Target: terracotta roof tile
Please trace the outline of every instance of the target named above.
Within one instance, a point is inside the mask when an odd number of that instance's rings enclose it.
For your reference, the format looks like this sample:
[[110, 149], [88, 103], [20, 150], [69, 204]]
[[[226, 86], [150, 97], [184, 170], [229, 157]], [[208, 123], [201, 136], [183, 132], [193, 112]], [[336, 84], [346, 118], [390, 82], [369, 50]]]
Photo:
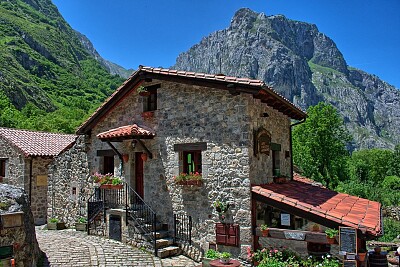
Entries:
[[282, 203], [300, 210], [305, 211], [345, 226], [363, 229], [363, 231], [376, 237], [382, 233], [381, 210], [381, 205], [380, 203], [342, 193], [335, 192], [319, 185], [310, 179], [295, 174], [293, 180], [282, 184], [273, 183], [264, 185], [256, 185], [252, 186], [252, 192]]
[[134, 125], [128, 125], [109, 130], [98, 134], [97, 136], [100, 140], [101, 139], [122, 138], [125, 137], [129, 138], [135, 136], [155, 136], [155, 135], [151, 130], [141, 127], [136, 124], [132, 124]]
[[26, 156], [55, 156], [59, 154], [64, 150], [74, 143], [77, 137], [76, 135], [44, 132], [24, 130], [7, 128], [0, 128], [0, 136], [7, 140], [21, 151]]

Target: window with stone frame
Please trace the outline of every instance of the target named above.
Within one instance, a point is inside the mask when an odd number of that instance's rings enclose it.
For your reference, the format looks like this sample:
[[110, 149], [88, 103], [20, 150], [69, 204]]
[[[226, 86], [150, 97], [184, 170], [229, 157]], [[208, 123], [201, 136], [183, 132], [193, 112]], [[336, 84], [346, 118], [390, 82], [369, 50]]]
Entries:
[[194, 150], [192, 151], [182, 151], [182, 158], [183, 162], [182, 167], [182, 172], [187, 173], [202, 173], [202, 160], [201, 151], [199, 150]]
[[4, 182], [3, 181], [5, 177], [6, 169], [6, 159], [0, 159], [0, 182]]
[[174, 144], [174, 151], [179, 152], [179, 173], [197, 173], [195, 172], [202, 173], [202, 151], [207, 150], [207, 143], [203, 142], [199, 142], [195, 143]]
[[159, 84], [151, 86], [145, 88], [149, 93], [149, 95], [144, 98], [143, 109], [144, 112], [157, 110], [157, 90], [160, 86]]

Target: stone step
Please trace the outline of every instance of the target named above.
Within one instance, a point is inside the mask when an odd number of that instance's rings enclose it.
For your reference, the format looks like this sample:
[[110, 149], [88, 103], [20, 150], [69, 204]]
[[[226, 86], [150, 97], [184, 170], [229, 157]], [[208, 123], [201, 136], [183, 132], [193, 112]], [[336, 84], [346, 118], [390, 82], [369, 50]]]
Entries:
[[176, 246], [169, 246], [167, 247], [161, 248], [157, 250], [157, 255], [159, 258], [163, 258], [170, 257], [176, 255], [180, 253], [180, 248]]
[[[157, 239], [156, 242], [156, 248], [159, 248], [157, 249], [167, 247], [170, 245], [170, 241], [167, 239]], [[172, 242], [171, 243], [172, 245]]]
[[[160, 231], [156, 231], [156, 239], [168, 238], [170, 235], [169, 231], [163, 230], [158, 230]], [[146, 233], [142, 235], [145, 236], [147, 240], [148, 239], [152, 238], [154, 235], [154, 233]]]

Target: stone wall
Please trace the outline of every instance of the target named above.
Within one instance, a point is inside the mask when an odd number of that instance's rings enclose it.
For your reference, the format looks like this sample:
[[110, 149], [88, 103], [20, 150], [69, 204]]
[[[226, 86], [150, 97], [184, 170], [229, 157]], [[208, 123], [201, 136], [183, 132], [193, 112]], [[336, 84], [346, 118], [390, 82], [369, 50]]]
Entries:
[[28, 189], [24, 187], [25, 175], [25, 161], [24, 157], [19, 149], [6, 140], [0, 136], [0, 159], [6, 159], [6, 176], [2, 183], [23, 187], [26, 191]]
[[[0, 184], [0, 216], [2, 216], [2, 222], [7, 221], [7, 225], [3, 225], [4, 229], [0, 227], [0, 247], [5, 246], [13, 246], [13, 257], [18, 267], [26, 267], [37, 266], [37, 262], [40, 254], [40, 252], [36, 237], [33, 218], [28, 202], [28, 196], [21, 188], [4, 184]], [[9, 219], [11, 215], [12, 220]], [[0, 265], [2, 266], [1, 262], [0, 260]]]
[[87, 199], [93, 191], [92, 179], [90, 178], [86, 150], [85, 137], [80, 135], [73, 147], [59, 155], [54, 160], [49, 166], [48, 192], [47, 199], [48, 206], [47, 213], [47, 217], [50, 218], [54, 217], [65, 223], [69, 227], [73, 226], [79, 217], [87, 217]]
[[[282, 152], [289, 150], [288, 129], [289, 121], [287, 117], [271, 109], [254, 107], [258, 105], [266, 106], [247, 94], [232, 96], [227, 91], [167, 82], [163, 82], [158, 91], [158, 107], [152, 119], [143, 119], [140, 115], [143, 110], [142, 98], [135, 91], [127, 96], [102, 119], [92, 131], [88, 159], [92, 167], [91, 172], [101, 170], [101, 160], [96, 154], [97, 150], [110, 149], [108, 145], [97, 139], [96, 134], [118, 127], [135, 123], [153, 129], [157, 136], [151, 140], [142, 140], [155, 157], [144, 163], [145, 199], [157, 213], [160, 220], [172, 226], [173, 213], [183, 213], [193, 217], [193, 234], [194, 246], [200, 250], [207, 249], [209, 242], [215, 242], [215, 223], [221, 221], [212, 204], [218, 199], [232, 204], [224, 222], [239, 224], [241, 244], [240, 248], [228, 247], [219, 248], [232, 252], [235, 256], [241, 255], [245, 257], [247, 248], [252, 243], [251, 224], [251, 188], [250, 179], [257, 181], [264, 181], [272, 176], [271, 158], [254, 160], [252, 152], [252, 130], [262, 125], [272, 132], [272, 141], [282, 144]], [[174, 151], [174, 144], [207, 142], [207, 150], [202, 152], [202, 173], [204, 185], [198, 188], [189, 188], [174, 184], [174, 176], [179, 175], [179, 153]], [[119, 143], [113, 143], [121, 154], [130, 154], [130, 159], [121, 171], [124, 177], [134, 188], [134, 152], [145, 151], [138, 145], [133, 151], [129, 141]], [[287, 172], [290, 168], [290, 160], [281, 159], [282, 168]], [[256, 114], [267, 111], [271, 116], [261, 121]], [[115, 174], [119, 174], [120, 160], [115, 156]], [[267, 167], [271, 169], [271, 173], [264, 173]]]
[[398, 206], [393, 206], [389, 207], [384, 207], [383, 209], [383, 213], [385, 217], [389, 217], [398, 221], [400, 221], [400, 207]]
[[[31, 208], [34, 218], [36, 224], [45, 224], [47, 221], [47, 194], [48, 166], [52, 161], [53, 159], [46, 158], [37, 158], [32, 158], [32, 187], [31, 204]], [[31, 162], [28, 163], [31, 164]]]

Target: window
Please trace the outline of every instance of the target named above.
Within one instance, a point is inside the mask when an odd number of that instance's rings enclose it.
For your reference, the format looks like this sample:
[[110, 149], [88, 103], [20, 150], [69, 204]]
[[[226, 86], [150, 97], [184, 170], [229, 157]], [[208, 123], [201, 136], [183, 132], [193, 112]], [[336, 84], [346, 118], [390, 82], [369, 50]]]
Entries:
[[4, 178], [5, 178], [6, 166], [6, 160], [4, 159], [0, 159], [0, 183], [2, 183]]
[[280, 144], [272, 143], [271, 142], [272, 158], [272, 166], [273, 176], [279, 176], [281, 175], [280, 164], [280, 156], [281, 146]]
[[146, 89], [150, 95], [149, 95], [144, 98], [143, 109], [144, 112], [157, 110], [157, 89], [160, 88], [160, 84], [156, 84], [156, 85], [147, 86]]
[[157, 110], [157, 89], [152, 89], [154, 90], [149, 90], [150, 94], [151, 95], [147, 96], [144, 104], [144, 111], [153, 111]]
[[195, 150], [197, 151], [184, 151], [182, 152], [183, 156], [183, 172], [186, 173], [194, 173], [199, 172], [197, 173], [202, 173], [202, 164], [201, 151], [199, 150]]
[[103, 169], [103, 174], [107, 174], [109, 173], [113, 174], [114, 172], [114, 157], [112, 156], [104, 156]]
[[280, 176], [280, 151], [275, 151], [273, 149], [272, 153], [273, 173], [274, 176]]

